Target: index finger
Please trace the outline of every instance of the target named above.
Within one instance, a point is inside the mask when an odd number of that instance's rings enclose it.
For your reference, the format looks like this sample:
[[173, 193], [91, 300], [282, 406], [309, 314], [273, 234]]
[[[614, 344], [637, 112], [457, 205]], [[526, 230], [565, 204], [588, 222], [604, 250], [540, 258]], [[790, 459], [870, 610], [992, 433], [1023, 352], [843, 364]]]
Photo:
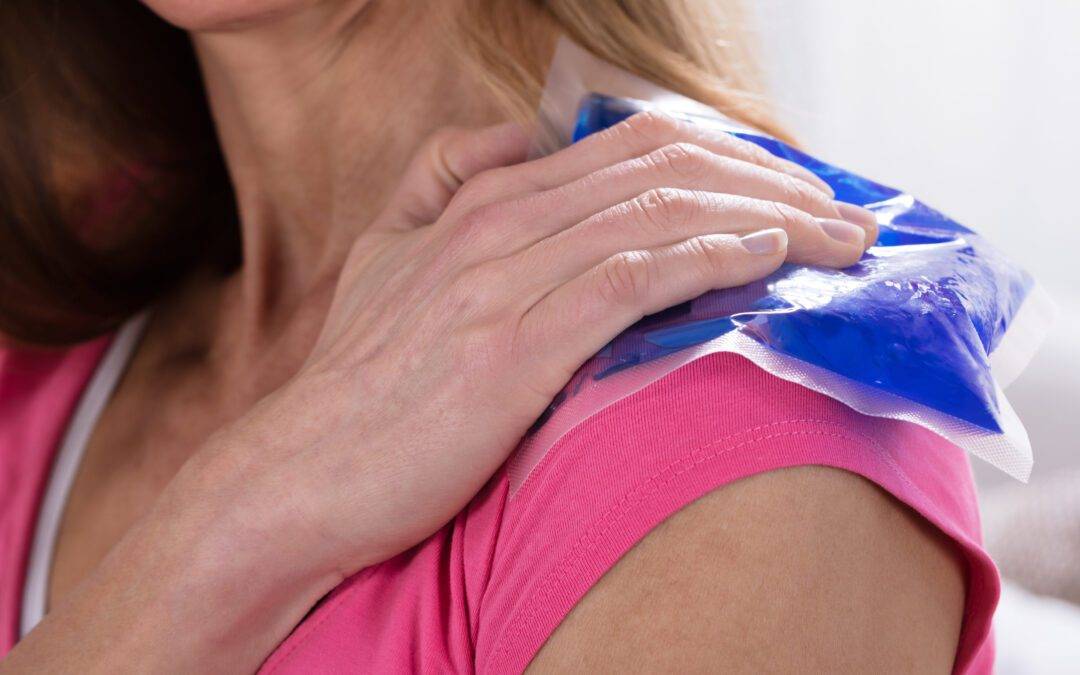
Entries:
[[788, 160], [773, 155], [763, 148], [726, 132], [685, 121], [659, 111], [650, 110], [639, 113], [600, 132], [593, 134], [570, 146], [547, 156], [522, 165], [519, 169], [528, 183], [541, 190], [555, 188], [611, 165], [649, 153], [671, 144], [686, 142], [702, 147], [715, 154], [745, 161], [788, 174], [809, 184], [831, 197], [835, 194], [827, 183], [806, 168]]

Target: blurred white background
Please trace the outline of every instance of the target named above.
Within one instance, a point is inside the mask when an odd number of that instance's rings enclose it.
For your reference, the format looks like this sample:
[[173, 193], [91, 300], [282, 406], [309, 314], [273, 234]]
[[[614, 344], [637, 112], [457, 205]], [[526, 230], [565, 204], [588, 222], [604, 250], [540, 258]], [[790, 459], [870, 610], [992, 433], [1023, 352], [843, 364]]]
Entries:
[[[748, 0], [762, 44], [767, 78], [781, 117], [812, 154], [912, 193], [988, 237], [1039, 277], [1056, 301], [1061, 313], [1050, 337], [1026, 373], [1007, 392], [1028, 429], [1036, 456], [1031, 484], [1025, 487], [976, 460], [988, 544], [1007, 575], [1041, 594], [1080, 595], [1080, 197], [1080, 0], [909, 0], [889, 3], [860, 0]], [[1039, 630], [1029, 630], [1019, 642], [1014, 629], [1000, 636], [1000, 672], [1050, 672], [1052, 664], [1026, 665], [1018, 650], [1040, 651]], [[1029, 606], [1027, 595], [1006, 597], [997, 627], [1038, 626], [1016, 614]], [[1075, 641], [1080, 645], [1080, 621], [1074, 621]], [[1059, 591], [1070, 572], [1073, 586]], [[1064, 629], [1060, 611], [1052, 621]]]
[[[1052, 336], [1024, 376], [1008, 391], [1011, 399], [1028, 426], [1037, 455], [1033, 482], [1061, 467], [1080, 466], [1080, 164], [1080, 0], [908, 0], [902, 3], [879, 3], [862, 0], [759, 0], [753, 2], [769, 82], [781, 116], [808, 149], [822, 158], [909, 191], [984, 234], [1042, 279], [1061, 310]], [[980, 470], [980, 478], [993, 484], [998, 475]]]

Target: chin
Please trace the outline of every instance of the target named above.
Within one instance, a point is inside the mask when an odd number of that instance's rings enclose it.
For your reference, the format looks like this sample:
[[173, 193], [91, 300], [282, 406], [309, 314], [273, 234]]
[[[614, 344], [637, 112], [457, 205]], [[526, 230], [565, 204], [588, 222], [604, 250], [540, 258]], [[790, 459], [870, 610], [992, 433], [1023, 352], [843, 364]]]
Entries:
[[344, 4], [344, 0], [340, 2], [327, 2], [327, 0], [143, 0], [146, 6], [167, 21], [182, 29], [193, 31], [231, 30], [247, 27], [275, 19], [320, 5], [337, 4]]

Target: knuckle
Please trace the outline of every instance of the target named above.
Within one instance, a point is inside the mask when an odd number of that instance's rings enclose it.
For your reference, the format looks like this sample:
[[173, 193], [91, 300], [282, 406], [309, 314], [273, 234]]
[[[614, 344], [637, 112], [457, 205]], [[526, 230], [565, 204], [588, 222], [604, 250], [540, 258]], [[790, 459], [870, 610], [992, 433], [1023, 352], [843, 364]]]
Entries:
[[707, 276], [712, 276], [716, 271], [724, 268], [728, 263], [727, 259], [731, 249], [724, 239], [717, 237], [698, 237], [690, 240], [688, 244], [691, 248], [692, 253], [702, 266], [702, 272]]
[[802, 212], [791, 205], [779, 202], [771, 201], [766, 203], [768, 204], [771, 212], [770, 214], [776, 222], [776, 226], [781, 228], [789, 232], [796, 230], [805, 224], [804, 216]]
[[652, 255], [645, 251], [629, 251], [614, 255], [601, 265], [599, 277], [599, 293], [605, 302], [612, 304], [632, 305], [640, 302], [647, 297], [654, 280]]
[[474, 318], [491, 311], [497, 306], [498, 290], [504, 287], [500, 282], [495, 271], [481, 265], [464, 268], [452, 278], [447, 296], [449, 301], [448, 310], [456, 316]]
[[617, 134], [625, 135], [649, 144], [658, 145], [668, 143], [676, 137], [679, 127], [679, 123], [674, 117], [659, 111], [649, 110], [637, 113], [617, 125], [615, 129]]
[[480, 172], [466, 180], [457, 191], [455, 196], [470, 203], [481, 203], [488, 200], [496, 191], [499, 185], [503, 184], [506, 179], [499, 169], [490, 169]]
[[687, 224], [693, 220], [699, 205], [693, 193], [671, 188], [655, 188], [644, 193], [633, 200], [633, 209], [638, 215], [639, 222], [646, 226], [663, 230], [678, 228]]
[[651, 160], [653, 164], [662, 170], [666, 170], [678, 178], [691, 182], [701, 179], [709, 169], [708, 153], [704, 149], [692, 144], [683, 142], [676, 143], [667, 145], [651, 153]]
[[498, 227], [504, 215], [502, 204], [484, 204], [468, 211], [459, 219], [453, 233], [453, 239], [459, 245], [471, 245], [476, 243], [490, 231]]
[[826, 205], [828, 200], [824, 194], [807, 183], [786, 173], [777, 173], [783, 183], [783, 188], [788, 195], [789, 203], [809, 211], [820, 209]]

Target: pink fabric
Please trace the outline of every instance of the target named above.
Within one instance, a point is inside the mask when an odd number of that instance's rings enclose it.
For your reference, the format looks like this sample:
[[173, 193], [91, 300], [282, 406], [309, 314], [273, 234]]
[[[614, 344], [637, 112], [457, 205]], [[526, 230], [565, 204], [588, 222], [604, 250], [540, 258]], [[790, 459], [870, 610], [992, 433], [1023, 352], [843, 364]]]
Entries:
[[110, 340], [102, 338], [69, 350], [30, 350], [0, 349], [0, 656], [10, 650], [18, 633], [20, 606], [26, 566], [39, 506], [55, 452], [80, 396]]
[[[669, 515], [712, 489], [746, 476], [788, 466], [816, 464], [838, 467], [866, 477], [922, 515], [955, 541], [966, 562], [968, 594], [955, 672], [989, 673], [994, 662], [990, 623], [999, 592], [997, 571], [981, 546], [979, 519], [970, 469], [965, 453], [922, 429], [899, 422], [864, 417], [830, 399], [772, 377], [736, 355], [716, 354], [692, 363], [596, 415], [567, 434], [545, 456], [511, 500], [504, 468], [449, 525], [406, 553], [353, 575], [328, 596], [263, 664], [263, 673], [338, 672], [520, 672], [572, 607], [624, 553]], [[26, 365], [10, 356], [0, 364], [0, 485], [4, 486], [0, 514], [4, 551], [0, 563], [0, 654], [13, 646], [28, 536], [45, 473], [77, 392], [101, 354], [101, 342]]]

